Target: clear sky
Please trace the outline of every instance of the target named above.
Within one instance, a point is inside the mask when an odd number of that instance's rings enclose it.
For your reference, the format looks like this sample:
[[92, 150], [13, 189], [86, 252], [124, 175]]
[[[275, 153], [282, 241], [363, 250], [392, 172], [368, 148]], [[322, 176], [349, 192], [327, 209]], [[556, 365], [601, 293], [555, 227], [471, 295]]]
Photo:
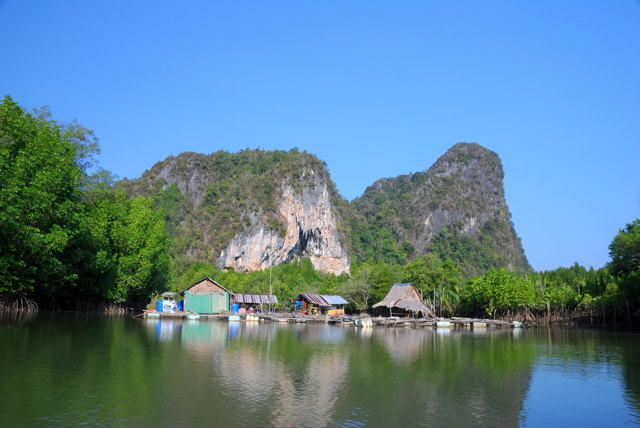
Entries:
[[608, 262], [608, 245], [619, 229], [640, 216], [640, 0], [430, 1], [278, 1], [0, 0], [0, 96], [9, 95], [26, 109], [48, 105], [58, 121], [76, 120], [95, 131], [101, 141], [100, 165], [121, 177], [135, 178], [165, 157], [187, 151], [209, 153], [219, 150], [234, 152], [246, 148], [307, 150], [325, 161], [341, 194], [351, 201], [379, 178], [426, 170], [456, 142], [476, 142], [498, 153], [504, 166], [506, 198], [531, 266], [540, 271], [577, 263], [598, 268]]

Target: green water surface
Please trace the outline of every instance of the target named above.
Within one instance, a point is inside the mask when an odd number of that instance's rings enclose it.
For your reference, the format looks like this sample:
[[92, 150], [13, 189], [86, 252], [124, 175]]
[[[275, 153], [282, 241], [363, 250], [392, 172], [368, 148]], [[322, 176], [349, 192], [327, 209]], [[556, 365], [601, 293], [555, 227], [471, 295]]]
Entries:
[[151, 426], [398, 427], [402, 426], [459, 427], [639, 426], [640, 422], [640, 337], [637, 333], [582, 330], [510, 329], [357, 328], [319, 324], [232, 323], [216, 321], [161, 321], [97, 315], [41, 313], [32, 318], [4, 318], [0, 326], [0, 426]]

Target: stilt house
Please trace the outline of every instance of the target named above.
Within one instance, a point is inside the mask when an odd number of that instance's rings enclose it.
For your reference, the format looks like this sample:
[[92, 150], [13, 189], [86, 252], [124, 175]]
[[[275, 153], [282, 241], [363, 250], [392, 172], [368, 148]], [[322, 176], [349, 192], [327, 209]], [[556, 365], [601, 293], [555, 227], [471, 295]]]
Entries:
[[415, 313], [420, 313], [423, 317], [435, 318], [434, 312], [425, 305], [417, 289], [410, 283], [397, 283], [392, 286], [390, 290], [383, 300], [373, 305], [374, 314], [385, 316], [409, 316]]

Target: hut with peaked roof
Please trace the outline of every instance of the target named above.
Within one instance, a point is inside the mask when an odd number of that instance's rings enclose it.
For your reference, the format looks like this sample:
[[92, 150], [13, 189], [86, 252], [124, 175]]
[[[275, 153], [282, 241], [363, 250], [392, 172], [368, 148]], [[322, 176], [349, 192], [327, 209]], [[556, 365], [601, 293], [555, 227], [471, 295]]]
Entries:
[[303, 293], [297, 296], [295, 300], [296, 302], [296, 308], [305, 311], [306, 313], [313, 314], [344, 315], [344, 305], [349, 304], [343, 297], [335, 295], [324, 295]]
[[179, 293], [184, 297], [184, 310], [202, 314], [217, 314], [223, 311], [228, 311], [230, 308], [230, 299], [233, 292], [227, 289], [212, 279], [207, 277], [186, 288]]
[[407, 316], [412, 314], [419, 313], [424, 317], [435, 318], [433, 311], [425, 305], [418, 291], [412, 283], [397, 283], [392, 286], [390, 290], [383, 300], [373, 305], [374, 314], [386, 316]]

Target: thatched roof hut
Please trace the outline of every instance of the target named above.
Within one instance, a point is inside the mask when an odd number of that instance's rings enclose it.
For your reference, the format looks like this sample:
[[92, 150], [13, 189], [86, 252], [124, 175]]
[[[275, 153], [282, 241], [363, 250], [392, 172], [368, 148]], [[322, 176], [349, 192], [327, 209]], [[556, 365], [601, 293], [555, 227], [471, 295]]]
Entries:
[[[421, 313], [424, 317], [435, 318], [434, 312], [425, 305], [417, 289], [410, 283], [395, 283], [383, 300], [373, 305], [374, 311], [380, 312], [390, 316], [397, 315], [405, 316], [409, 313]], [[381, 311], [382, 308], [388, 308], [388, 311]]]

